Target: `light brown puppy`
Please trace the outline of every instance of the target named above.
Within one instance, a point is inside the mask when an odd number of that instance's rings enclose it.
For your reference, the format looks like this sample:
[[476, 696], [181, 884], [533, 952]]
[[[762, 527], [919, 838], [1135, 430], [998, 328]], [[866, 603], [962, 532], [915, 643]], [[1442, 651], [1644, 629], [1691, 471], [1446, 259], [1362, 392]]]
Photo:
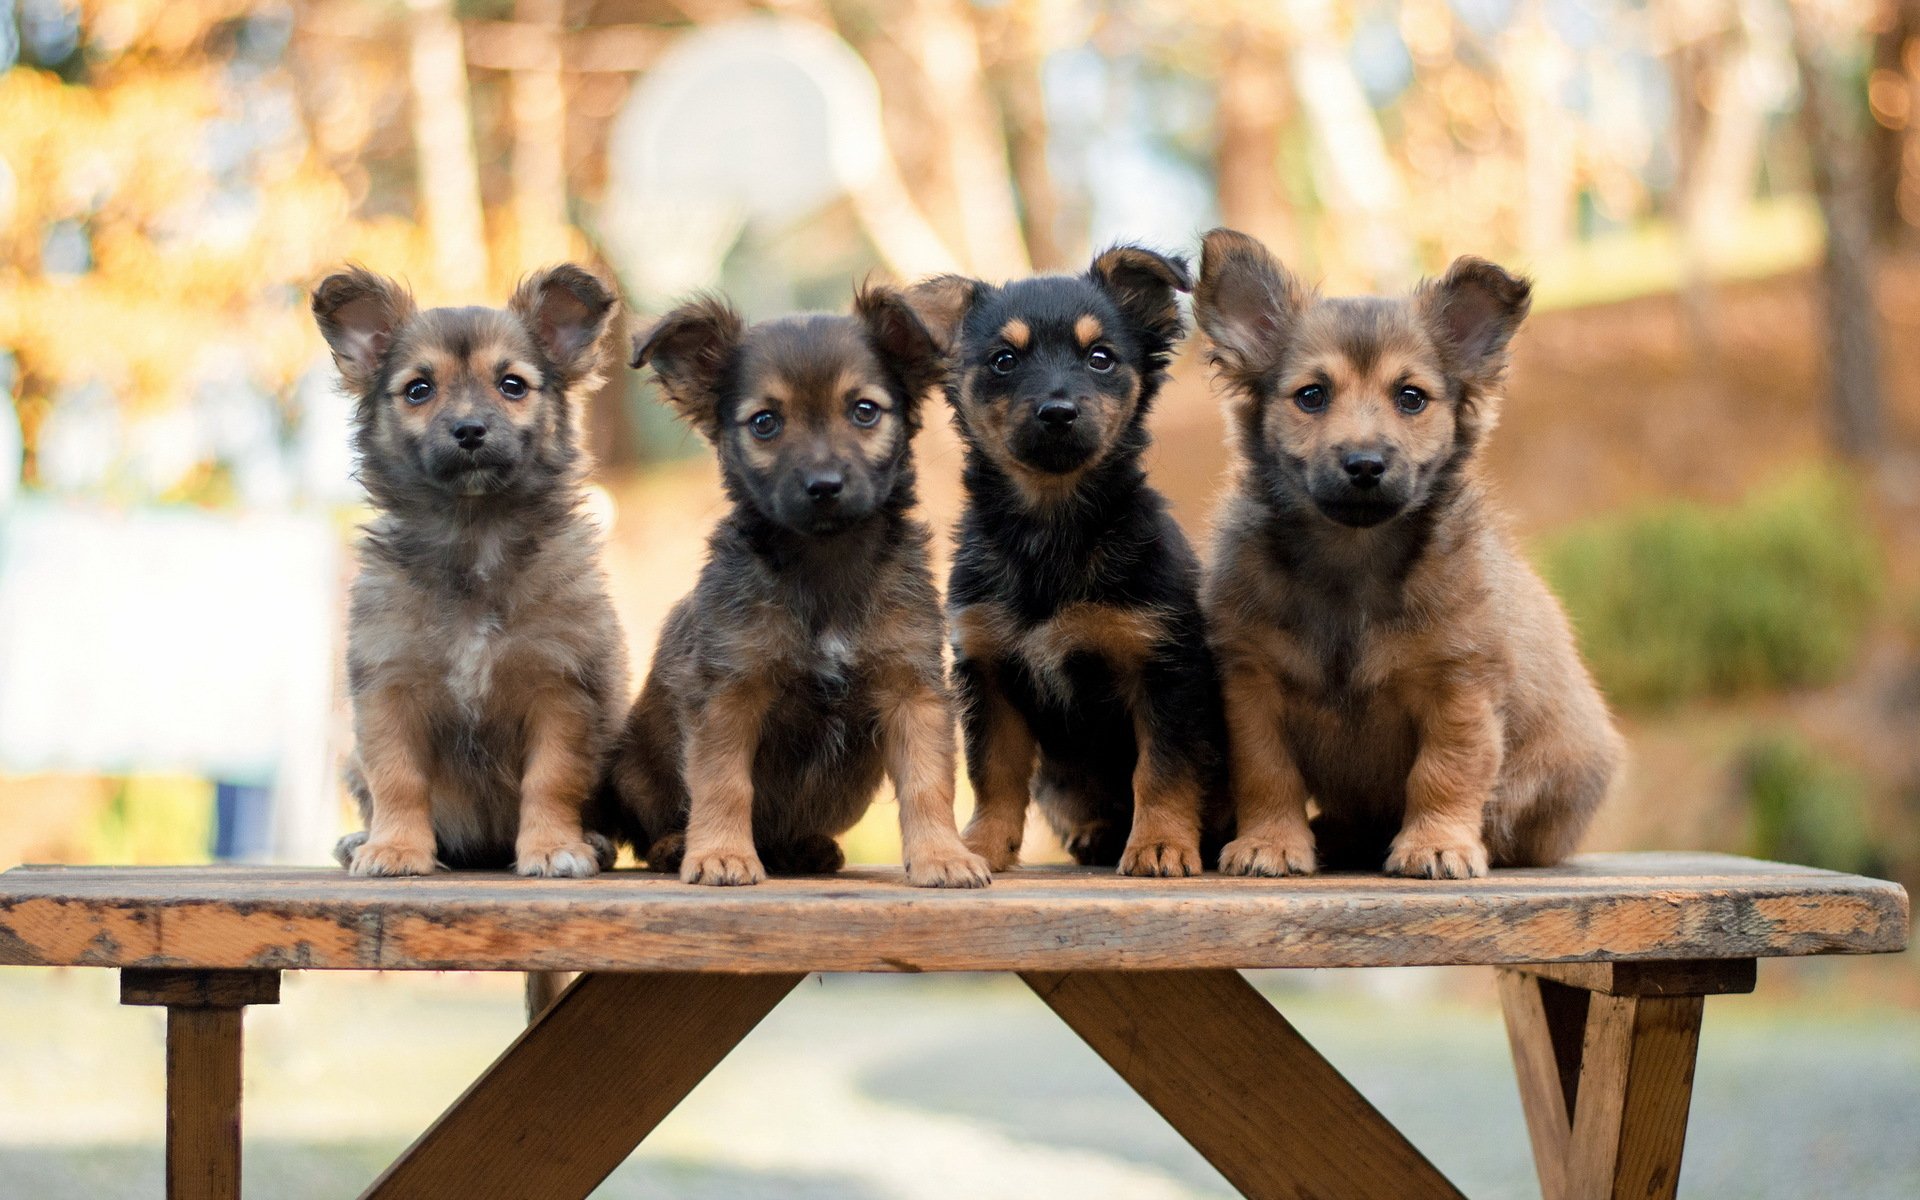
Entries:
[[357, 747], [347, 777], [368, 828], [341, 840], [335, 855], [356, 875], [416, 875], [442, 866], [511, 867], [525, 875], [586, 876], [612, 864], [612, 841], [583, 831], [582, 812], [613, 740], [627, 687], [624, 647], [599, 564], [599, 536], [580, 509], [585, 460], [578, 444], [579, 411], [598, 380], [600, 338], [615, 314], [615, 298], [599, 280], [576, 266], [563, 266], [528, 277], [505, 308], [417, 309], [405, 289], [358, 268], [330, 276], [314, 291], [312, 310], [356, 405], [354, 424], [360, 476], [380, 514], [366, 527], [349, 615], [348, 673]]
[[1550, 864], [1570, 853], [1616, 773], [1623, 747], [1557, 602], [1518, 552], [1482, 477], [1477, 453], [1498, 416], [1511, 337], [1529, 310], [1530, 285], [1489, 262], [1466, 257], [1407, 297], [1324, 299], [1302, 287], [1252, 238], [1218, 229], [1206, 237], [1195, 308], [1226, 389], [1238, 478], [1220, 516], [1203, 602], [1222, 670], [1239, 836], [1221, 853], [1222, 872], [1265, 875], [1313, 872], [1318, 858], [1410, 876], [1465, 878], [1501, 865]]

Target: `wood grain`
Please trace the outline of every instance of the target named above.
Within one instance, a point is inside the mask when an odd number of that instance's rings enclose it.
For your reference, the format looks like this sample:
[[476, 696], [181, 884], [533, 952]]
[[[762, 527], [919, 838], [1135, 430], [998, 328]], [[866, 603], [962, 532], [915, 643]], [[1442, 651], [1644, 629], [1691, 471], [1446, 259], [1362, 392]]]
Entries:
[[1023, 974], [1028, 985], [1242, 1194], [1254, 1200], [1335, 1196], [1357, 1200], [1459, 1199], [1460, 1193], [1237, 973], [1232, 971], [1079, 972]]
[[1618, 997], [1593, 995], [1582, 1053], [1581, 1080], [1567, 1159], [1567, 1200], [1669, 1200], [1676, 1195], [1691, 1098], [1703, 1001], [1699, 996], [1663, 997]]
[[1566, 1193], [1566, 1161], [1578, 1091], [1578, 1076], [1589, 995], [1519, 970], [1502, 970], [1498, 973], [1502, 1007], [1542, 1196], [1548, 1200], [1562, 1200]]
[[231, 970], [182, 970], [158, 968], [128, 968], [122, 970], [120, 1002], [125, 1005], [197, 1008], [238, 1008], [250, 1005], [279, 1003], [281, 974], [277, 971]]
[[239, 1200], [241, 1179], [241, 1094], [243, 1009], [236, 1007], [178, 1007], [169, 1009], [166, 1046], [167, 1099], [165, 1171], [167, 1200]]
[[429, 1129], [363, 1193], [363, 1200], [468, 1200], [481, 1196], [513, 1195], [555, 1200], [583, 1200], [723, 1057], [805, 976], [799, 975], [716, 975], [589, 973], [576, 980]]
[[1519, 964], [1518, 969], [1570, 987], [1612, 995], [1707, 995], [1752, 993], [1757, 983], [1756, 961], [1752, 959], [1655, 962], [1577, 962], [1546, 964]]
[[1498, 871], [1482, 881], [1434, 881], [1347, 874], [1294, 878], [1125, 879], [1095, 869], [1029, 868], [1004, 874], [979, 892], [907, 888], [896, 869], [852, 869], [832, 878], [778, 879], [748, 888], [695, 888], [646, 872], [613, 872], [585, 882], [466, 873], [411, 879], [355, 879], [331, 869], [199, 868], [20, 868], [0, 874], [0, 964], [249, 969], [630, 970], [750, 972], [1244, 968], [1685, 960], [1900, 951], [1908, 937], [1908, 897], [1892, 883], [1726, 855], [1592, 855], [1558, 868]]

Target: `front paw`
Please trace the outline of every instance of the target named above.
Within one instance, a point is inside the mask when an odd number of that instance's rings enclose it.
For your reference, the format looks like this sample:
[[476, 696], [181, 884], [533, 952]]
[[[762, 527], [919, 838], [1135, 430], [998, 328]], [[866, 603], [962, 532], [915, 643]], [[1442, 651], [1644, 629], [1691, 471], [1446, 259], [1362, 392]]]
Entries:
[[367, 831], [361, 830], [346, 835], [337, 840], [332, 854], [341, 867], [351, 869], [354, 855], [367, 840], [369, 835]]
[[437, 861], [432, 844], [421, 845], [390, 841], [375, 841], [367, 838], [351, 850], [348, 868], [351, 875], [367, 877], [389, 877], [429, 875], [445, 867]]
[[961, 837], [967, 850], [983, 859], [988, 870], [997, 874], [1018, 864], [1023, 830], [1015, 829], [1010, 833], [998, 824], [975, 821], [970, 823]]
[[521, 876], [552, 878], [587, 878], [599, 873], [601, 849], [585, 840], [519, 847], [516, 853], [515, 872]]
[[1385, 865], [1386, 874], [1433, 879], [1459, 879], [1485, 877], [1489, 869], [1487, 849], [1477, 836], [1463, 837], [1427, 831], [1403, 830], [1393, 843]]
[[766, 872], [756, 853], [749, 848], [743, 851], [720, 850], [695, 853], [689, 849], [680, 865], [680, 878], [683, 883], [719, 886], [737, 886], [759, 884], [766, 878]]
[[1182, 877], [1202, 874], [1203, 866], [1197, 844], [1183, 841], [1130, 839], [1120, 857], [1118, 871], [1120, 875], [1152, 877]]
[[917, 852], [909, 856], [905, 864], [908, 884], [919, 887], [979, 888], [991, 884], [990, 859], [956, 842], [951, 846], [932, 851]]
[[1315, 846], [1311, 833], [1303, 831], [1294, 837], [1242, 837], [1228, 843], [1220, 853], [1219, 868], [1223, 874], [1273, 877], [1314, 874], [1317, 868]]

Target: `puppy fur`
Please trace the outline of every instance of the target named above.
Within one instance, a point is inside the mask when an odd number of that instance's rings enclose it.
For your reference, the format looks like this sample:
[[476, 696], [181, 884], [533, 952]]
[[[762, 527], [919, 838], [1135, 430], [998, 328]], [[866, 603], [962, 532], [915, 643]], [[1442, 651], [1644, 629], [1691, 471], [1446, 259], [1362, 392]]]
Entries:
[[671, 405], [715, 445], [731, 510], [714, 531], [697, 586], [670, 614], [641, 694], [628, 719], [610, 778], [632, 840], [655, 870], [677, 870], [686, 883], [755, 884], [767, 873], [835, 872], [844, 861], [836, 839], [865, 813], [884, 774], [899, 797], [904, 860], [910, 884], [977, 887], [989, 883], [987, 863], [964, 847], [955, 828], [953, 722], [943, 676], [941, 611], [928, 564], [929, 531], [909, 515], [916, 498], [911, 441], [919, 427], [921, 398], [941, 377], [944, 363], [936, 344], [897, 292], [874, 287], [857, 296], [854, 316], [799, 316], [748, 326], [725, 302], [705, 298], [676, 309], [635, 342], [632, 364], [653, 366]]
[[1552, 864], [1571, 852], [1619, 767], [1623, 744], [1577, 651], [1562, 609], [1517, 550], [1481, 473], [1479, 450], [1498, 417], [1511, 338], [1529, 310], [1530, 284], [1485, 261], [1466, 257], [1404, 298], [1324, 299], [1301, 287], [1255, 240], [1226, 229], [1206, 235], [1194, 309], [1225, 387], [1239, 477], [1220, 515], [1204, 600], [1224, 682], [1239, 833], [1220, 858], [1223, 872], [1262, 875], [1310, 873], [1321, 859], [1409, 876], [1457, 878], [1483, 875], [1493, 865]]
[[578, 443], [579, 412], [599, 380], [600, 337], [615, 315], [616, 299], [594, 275], [569, 264], [530, 276], [505, 308], [418, 309], [403, 287], [357, 267], [328, 277], [312, 295], [312, 311], [356, 404], [354, 423], [360, 477], [379, 513], [364, 532], [350, 606], [347, 666], [357, 745], [347, 775], [367, 828], [342, 840], [335, 854], [356, 875], [417, 875], [439, 867], [505, 867], [538, 876], [587, 876], [612, 863], [611, 840], [582, 830], [582, 812], [615, 734], [627, 686], [623, 643], [600, 568], [598, 535], [579, 507], [587, 463]]
[[1185, 326], [1177, 296], [1191, 286], [1185, 261], [1130, 245], [1098, 255], [1085, 275], [1037, 277], [998, 287], [952, 275], [917, 285], [912, 299], [954, 358], [946, 390], [966, 444], [966, 506], [959, 525], [948, 599], [955, 679], [977, 807], [964, 837], [997, 870], [1016, 863], [1031, 797], [1077, 861], [1148, 876], [1191, 875], [1201, 871], [1203, 824], [1218, 846], [1227, 816], [1220, 691], [1199, 608], [1197, 559], [1139, 464], [1150, 439], [1145, 420]]

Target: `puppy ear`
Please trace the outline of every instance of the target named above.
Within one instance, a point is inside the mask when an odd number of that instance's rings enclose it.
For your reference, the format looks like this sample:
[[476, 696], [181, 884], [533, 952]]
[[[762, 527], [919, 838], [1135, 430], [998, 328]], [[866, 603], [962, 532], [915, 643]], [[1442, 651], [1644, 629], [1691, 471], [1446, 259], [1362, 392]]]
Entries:
[[889, 287], [862, 288], [856, 295], [854, 305], [856, 315], [865, 327], [873, 348], [898, 376], [907, 393], [912, 412], [916, 413], [927, 391], [944, 382], [948, 360], [940, 345], [901, 292]]
[[410, 294], [402, 285], [357, 266], [329, 276], [314, 289], [310, 305], [318, 328], [329, 345], [337, 367], [350, 390], [363, 394], [377, 379], [381, 362], [397, 330], [418, 312]]
[[913, 285], [903, 293], [903, 297], [943, 353], [951, 355], [957, 346], [965, 317], [988, 286], [977, 280], [954, 274], [948, 274], [930, 278]]
[[598, 277], [571, 263], [530, 274], [519, 283], [508, 306], [525, 324], [553, 365], [570, 381], [591, 373], [599, 366], [598, 344], [618, 308], [616, 296]]
[[1223, 227], [1212, 231], [1204, 237], [1199, 281], [1195, 290], [1195, 318], [1212, 343], [1210, 359], [1234, 387], [1249, 391], [1276, 365], [1288, 333], [1307, 303], [1307, 295], [1291, 275], [1256, 239]]
[[718, 398], [716, 390], [730, 358], [742, 339], [746, 325], [737, 312], [720, 297], [705, 296], [673, 309], [649, 329], [633, 334], [630, 367], [653, 366], [669, 402], [679, 415], [710, 439], [718, 435]]
[[1097, 256], [1089, 269], [1089, 279], [1109, 293], [1129, 321], [1169, 347], [1186, 332], [1176, 293], [1189, 292], [1193, 283], [1184, 257], [1164, 255], [1135, 245], [1116, 245]]
[[1494, 263], [1470, 255], [1456, 259], [1442, 278], [1421, 284], [1415, 302], [1441, 346], [1450, 367], [1468, 379], [1492, 378], [1505, 366], [1505, 349], [1530, 309], [1531, 285], [1526, 278], [1513, 275]]

